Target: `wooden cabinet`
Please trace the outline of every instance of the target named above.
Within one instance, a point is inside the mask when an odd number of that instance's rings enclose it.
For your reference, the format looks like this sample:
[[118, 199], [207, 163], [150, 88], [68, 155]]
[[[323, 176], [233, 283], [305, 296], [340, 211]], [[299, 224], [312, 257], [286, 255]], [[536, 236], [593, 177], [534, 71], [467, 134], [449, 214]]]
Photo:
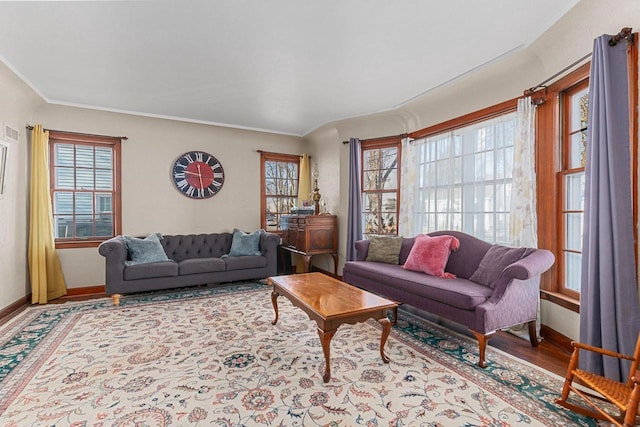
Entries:
[[305, 272], [309, 271], [311, 256], [319, 254], [331, 254], [334, 261], [334, 274], [337, 274], [338, 227], [336, 215], [292, 215], [287, 217], [288, 228], [283, 235], [283, 244], [282, 249], [304, 256]]

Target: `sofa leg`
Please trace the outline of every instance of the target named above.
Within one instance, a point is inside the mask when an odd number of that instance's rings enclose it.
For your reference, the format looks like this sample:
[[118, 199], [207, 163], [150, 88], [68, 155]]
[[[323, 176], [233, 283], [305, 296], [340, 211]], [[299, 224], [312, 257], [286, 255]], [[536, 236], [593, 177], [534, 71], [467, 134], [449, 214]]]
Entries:
[[489, 340], [495, 333], [495, 331], [485, 334], [474, 331], [470, 329], [470, 331], [476, 338], [478, 342], [479, 348], [479, 357], [478, 366], [482, 368], [486, 368], [487, 364], [485, 360], [486, 348], [487, 344]]
[[538, 336], [537, 338], [537, 333], [536, 320], [535, 320], [528, 322], [528, 328], [530, 339], [531, 344], [533, 347], [537, 347], [539, 343]]
[[121, 294], [113, 294], [112, 296], [111, 294], [112, 301], [114, 306], [118, 306], [120, 304], [120, 300]]

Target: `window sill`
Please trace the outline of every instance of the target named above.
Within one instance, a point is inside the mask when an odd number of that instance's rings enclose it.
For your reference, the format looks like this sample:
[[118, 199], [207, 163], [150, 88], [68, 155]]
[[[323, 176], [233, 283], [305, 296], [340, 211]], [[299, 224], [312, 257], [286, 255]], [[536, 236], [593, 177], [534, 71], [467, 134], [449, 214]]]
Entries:
[[89, 248], [98, 247], [101, 243], [107, 239], [96, 240], [94, 239], [90, 239], [86, 240], [62, 241], [55, 241], [55, 249], [62, 249], [83, 248]]
[[540, 298], [556, 304], [562, 306], [562, 307], [578, 313], [580, 312], [580, 302], [574, 298], [569, 297], [563, 294], [558, 293], [545, 290], [540, 290]]

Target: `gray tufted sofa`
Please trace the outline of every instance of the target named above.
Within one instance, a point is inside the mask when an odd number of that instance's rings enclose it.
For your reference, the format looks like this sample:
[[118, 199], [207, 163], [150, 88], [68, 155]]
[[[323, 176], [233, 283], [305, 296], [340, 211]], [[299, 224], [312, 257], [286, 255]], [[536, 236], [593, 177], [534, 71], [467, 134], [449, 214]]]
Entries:
[[220, 283], [244, 280], [261, 279], [277, 274], [277, 247], [280, 242], [280, 237], [272, 233], [265, 233], [260, 238], [260, 255], [248, 256], [222, 256], [230, 252], [233, 233], [215, 233], [213, 234], [185, 235], [165, 235], [160, 241], [169, 261], [157, 262], [146, 264], [126, 265], [128, 251], [122, 236], [117, 236], [101, 243], [98, 249], [99, 253], [106, 258], [106, 294], [112, 296], [114, 305], [119, 305], [120, 294], [125, 294], [213, 283]]

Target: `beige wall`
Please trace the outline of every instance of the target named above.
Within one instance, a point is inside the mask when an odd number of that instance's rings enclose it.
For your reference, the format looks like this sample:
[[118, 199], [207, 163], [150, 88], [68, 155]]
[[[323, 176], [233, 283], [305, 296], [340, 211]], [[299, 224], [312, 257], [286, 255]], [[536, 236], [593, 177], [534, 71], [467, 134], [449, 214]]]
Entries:
[[[43, 102], [40, 97], [12, 72], [0, 62], [0, 121], [5, 123], [19, 131], [19, 142], [9, 142], [5, 194], [0, 200], [0, 309], [20, 300], [27, 294], [27, 279], [28, 275], [27, 262], [27, 224], [28, 170], [28, 151], [25, 125], [30, 121], [32, 112], [37, 105]], [[0, 129], [0, 138], [3, 130]]]
[[[176, 121], [47, 104], [34, 111], [34, 120], [51, 129], [115, 136], [127, 136], [122, 145], [122, 233], [132, 235], [145, 235], [155, 232], [166, 234], [182, 234], [232, 231], [235, 226], [248, 231], [260, 228], [260, 156], [257, 150], [296, 154], [302, 153], [301, 138]], [[225, 173], [225, 185], [215, 197], [203, 200], [192, 200], [179, 193], [172, 183], [170, 172], [173, 162], [180, 154], [192, 150], [203, 150], [213, 155], [222, 163]], [[58, 250], [68, 288], [104, 285], [104, 258], [99, 255], [96, 248]]]
[[[343, 265], [346, 251], [346, 232], [348, 201], [348, 146], [343, 146], [342, 141], [354, 136], [363, 139], [415, 131], [522, 95], [524, 90], [538, 84], [591, 51], [594, 38], [604, 34], [614, 34], [624, 27], [633, 26], [640, 22], [640, 1], [582, 0], [564, 17], [527, 48], [500, 59], [428, 92], [423, 96], [392, 111], [328, 124], [304, 137], [312, 146], [311, 150], [321, 159], [332, 156], [338, 146], [339, 161], [332, 162], [325, 175], [341, 177], [337, 195], [332, 192], [331, 197], [340, 200], [338, 211], [341, 229], [339, 257]], [[542, 323], [573, 339], [579, 339], [579, 315], [547, 301], [541, 301]], [[326, 185], [321, 179], [321, 187]]]

